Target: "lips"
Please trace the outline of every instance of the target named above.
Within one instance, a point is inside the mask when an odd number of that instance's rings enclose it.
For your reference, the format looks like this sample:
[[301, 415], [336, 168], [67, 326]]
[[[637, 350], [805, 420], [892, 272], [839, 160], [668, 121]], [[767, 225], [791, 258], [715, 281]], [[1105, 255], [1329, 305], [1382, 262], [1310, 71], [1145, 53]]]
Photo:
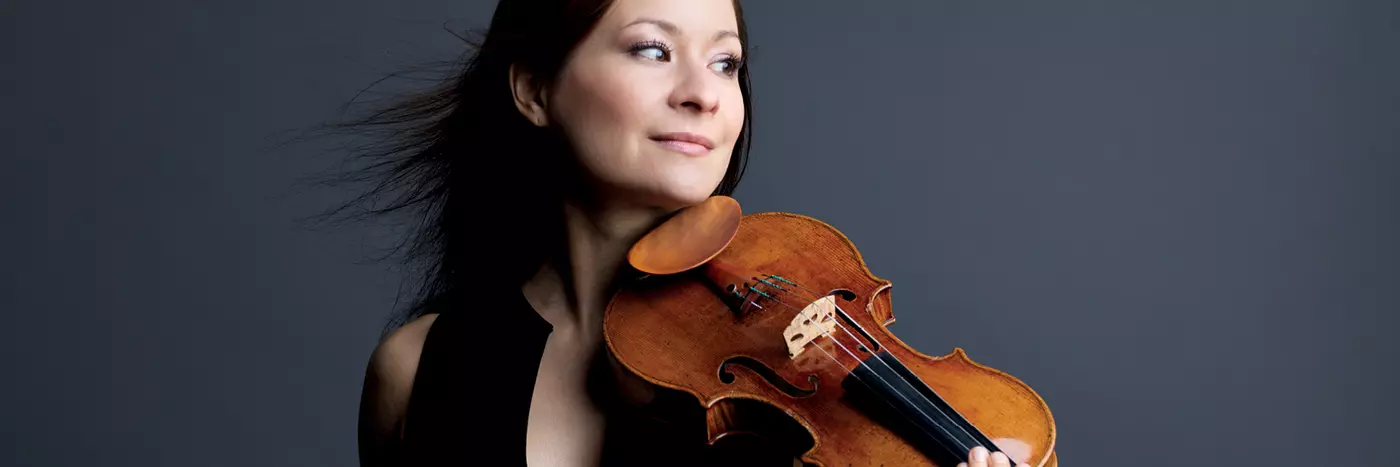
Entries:
[[713, 141], [703, 136], [693, 133], [678, 132], [674, 133], [665, 133], [652, 136], [651, 139], [670, 149], [690, 155], [702, 155], [712, 151], [715, 145]]

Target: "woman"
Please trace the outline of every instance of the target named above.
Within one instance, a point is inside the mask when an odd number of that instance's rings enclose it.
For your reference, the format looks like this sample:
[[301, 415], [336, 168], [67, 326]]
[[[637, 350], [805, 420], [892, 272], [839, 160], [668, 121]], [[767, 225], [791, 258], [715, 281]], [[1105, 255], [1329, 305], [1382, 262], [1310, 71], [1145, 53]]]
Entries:
[[[403, 196], [379, 213], [411, 209], [424, 217], [412, 251], [431, 267], [420, 301], [372, 352], [363, 390], [359, 441], [362, 465], [519, 465], [522, 460], [531, 466], [660, 465], [712, 462], [734, 465], [738, 459], [769, 465], [791, 465], [794, 453], [735, 448], [722, 452], [698, 451], [704, 425], [698, 417], [670, 424], [651, 416], [669, 406], [665, 395], [618, 368], [602, 347], [601, 316], [615, 284], [629, 273], [623, 256], [632, 243], [669, 214], [714, 195], [732, 193], [745, 166], [750, 123], [746, 33], [740, 7], [729, 0], [502, 0], [478, 52], [451, 85], [355, 124], [396, 132], [374, 166], [384, 180], [371, 195], [401, 190]], [[1010, 465], [1000, 453], [973, 466]], [[690, 400], [675, 407], [699, 406]]]

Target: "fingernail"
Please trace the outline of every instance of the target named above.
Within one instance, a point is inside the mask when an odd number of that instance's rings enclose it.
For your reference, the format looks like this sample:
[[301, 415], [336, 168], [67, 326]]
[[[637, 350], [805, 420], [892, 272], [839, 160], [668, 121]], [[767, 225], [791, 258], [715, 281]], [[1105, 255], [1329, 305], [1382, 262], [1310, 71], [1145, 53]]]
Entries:
[[973, 448], [971, 454], [972, 460], [980, 462], [986, 460], [988, 456], [988, 451], [984, 448], [980, 446]]

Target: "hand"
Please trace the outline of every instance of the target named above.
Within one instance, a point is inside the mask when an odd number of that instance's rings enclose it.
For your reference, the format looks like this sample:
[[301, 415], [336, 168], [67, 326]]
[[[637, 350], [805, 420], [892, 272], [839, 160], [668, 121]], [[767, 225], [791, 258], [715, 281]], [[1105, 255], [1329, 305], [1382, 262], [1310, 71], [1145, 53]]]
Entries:
[[[1004, 453], [1000, 452], [989, 453], [987, 449], [978, 445], [969, 452], [969, 456], [970, 461], [966, 463], [960, 463], [957, 467], [1013, 467], [1013, 463]], [[1018, 464], [1022, 466], [1027, 464]]]

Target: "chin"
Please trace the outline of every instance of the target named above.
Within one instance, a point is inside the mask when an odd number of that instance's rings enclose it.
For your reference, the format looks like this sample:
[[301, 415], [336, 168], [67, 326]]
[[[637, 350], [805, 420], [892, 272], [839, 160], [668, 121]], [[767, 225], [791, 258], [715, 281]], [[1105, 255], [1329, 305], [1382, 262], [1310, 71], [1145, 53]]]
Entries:
[[656, 187], [650, 191], [649, 204], [670, 211], [674, 211], [703, 202], [710, 197], [718, 185], [718, 180], [713, 183], [700, 183], [690, 184], [678, 183], [663, 187]]
[[674, 211], [698, 204], [709, 198], [710, 192], [706, 192], [702, 195], [690, 194], [674, 194], [655, 197], [653, 202], [649, 204], [668, 211]]

